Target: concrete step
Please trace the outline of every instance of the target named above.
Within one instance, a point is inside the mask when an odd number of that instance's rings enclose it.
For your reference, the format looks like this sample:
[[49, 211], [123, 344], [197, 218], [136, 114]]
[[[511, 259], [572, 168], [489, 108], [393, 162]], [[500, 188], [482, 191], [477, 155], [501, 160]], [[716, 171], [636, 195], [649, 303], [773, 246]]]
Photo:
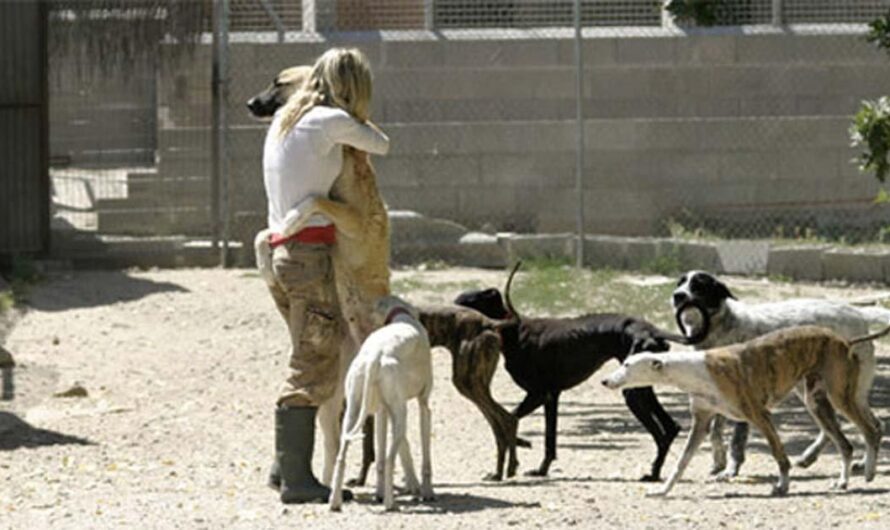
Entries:
[[210, 179], [200, 176], [193, 177], [170, 178], [162, 177], [154, 177], [138, 178], [128, 177], [127, 183], [128, 197], [132, 199], [147, 200], [157, 197], [187, 197], [191, 200], [200, 200], [207, 201], [210, 193]]
[[[214, 267], [220, 265], [220, 250], [212, 248], [210, 240], [182, 236], [148, 237], [110, 236], [79, 232], [66, 234], [54, 233], [51, 256], [63, 257], [68, 260], [77, 268], [114, 268], [137, 267], [143, 268], [156, 267]], [[245, 264], [244, 247], [240, 242], [232, 241], [229, 245], [229, 265], [239, 265]], [[252, 248], [249, 255], [252, 261]]]

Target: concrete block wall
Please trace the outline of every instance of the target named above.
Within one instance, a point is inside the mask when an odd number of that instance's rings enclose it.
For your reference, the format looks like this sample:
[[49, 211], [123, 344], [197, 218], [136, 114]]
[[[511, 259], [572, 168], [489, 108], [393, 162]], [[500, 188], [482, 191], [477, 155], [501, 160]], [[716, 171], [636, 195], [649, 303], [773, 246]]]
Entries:
[[[707, 215], [753, 219], [773, 210], [816, 211], [842, 207], [865, 211], [878, 186], [855, 170], [846, 131], [860, 99], [878, 97], [890, 86], [890, 62], [855, 34], [813, 34], [795, 30], [747, 34], [736, 32], [689, 35], [654, 29], [626, 37], [595, 29], [585, 41], [585, 107], [587, 143], [584, 204], [588, 231], [621, 235], [650, 235], [663, 230], [664, 220], [685, 208]], [[329, 35], [326, 40], [279, 45], [233, 42], [229, 118], [237, 126], [232, 130], [230, 159], [239, 209], [264, 209], [260, 161], [264, 126], [251, 122], [242, 104], [284, 66], [307, 63], [332, 44], [348, 44], [363, 48], [375, 66], [375, 117], [393, 138], [392, 154], [375, 160], [384, 197], [392, 208], [407, 208], [474, 226], [489, 222], [499, 229], [539, 232], [574, 230], [576, 205], [573, 43], [567, 32], [553, 31], [545, 38], [534, 32], [394, 32], [370, 38], [367, 34]], [[209, 124], [206, 100], [209, 70], [181, 65], [163, 70], [159, 85], [160, 161], [163, 174], [193, 173], [207, 167], [206, 141], [186, 128]], [[194, 60], [204, 61], [210, 50], [199, 49]]]

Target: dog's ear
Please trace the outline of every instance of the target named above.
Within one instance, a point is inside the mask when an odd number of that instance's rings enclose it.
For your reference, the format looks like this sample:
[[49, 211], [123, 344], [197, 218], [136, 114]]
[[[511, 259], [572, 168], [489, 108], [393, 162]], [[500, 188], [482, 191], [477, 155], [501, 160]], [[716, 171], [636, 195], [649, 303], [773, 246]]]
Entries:
[[656, 372], [660, 372], [663, 368], [663, 361], [662, 361], [658, 359], [653, 359], [651, 362], [651, 366], [654, 371]]
[[714, 282], [714, 287], [718, 295], [722, 298], [730, 298], [736, 300], [738, 300], [729, 289], [727, 285], [720, 281], [715, 279]]

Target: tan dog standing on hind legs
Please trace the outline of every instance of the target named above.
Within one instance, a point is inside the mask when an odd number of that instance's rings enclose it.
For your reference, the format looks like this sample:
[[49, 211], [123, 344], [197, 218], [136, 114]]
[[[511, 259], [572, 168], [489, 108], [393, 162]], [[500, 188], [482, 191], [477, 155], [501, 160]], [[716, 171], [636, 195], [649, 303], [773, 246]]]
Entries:
[[852, 446], [840, 429], [834, 412], [835, 408], [853, 422], [864, 435], [867, 447], [864, 465], [865, 481], [871, 481], [875, 477], [878, 450], [883, 427], [866, 402], [872, 375], [852, 347], [890, 333], [890, 327], [878, 333], [849, 340], [825, 328], [804, 326], [776, 331], [744, 343], [708, 350], [631, 356], [602, 383], [612, 389], [631, 388], [656, 384], [672, 385], [690, 394], [692, 425], [683, 453], [665, 486], [652, 494], [665, 496], [679, 479], [697, 448], [706, 436], [709, 423], [716, 414], [755, 425], [766, 438], [779, 468], [779, 478], [772, 495], [784, 495], [788, 492], [790, 463], [772, 422], [770, 411], [794, 389], [802, 398], [808, 411], [837, 448], [842, 460], [841, 474], [832, 487], [839, 489], [847, 488], [852, 458]]

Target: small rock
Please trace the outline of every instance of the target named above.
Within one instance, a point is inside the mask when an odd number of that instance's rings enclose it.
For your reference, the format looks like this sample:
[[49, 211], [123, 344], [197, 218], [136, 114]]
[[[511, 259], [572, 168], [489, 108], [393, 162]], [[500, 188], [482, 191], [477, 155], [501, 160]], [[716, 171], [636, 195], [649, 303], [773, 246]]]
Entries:
[[82, 384], [78, 383], [74, 383], [71, 387], [63, 391], [58, 392], [54, 394], [54, 397], [66, 398], [81, 397], [88, 397], [88, 393], [86, 389]]
[[13, 357], [11, 353], [0, 345], [0, 368], [7, 368], [15, 366], [15, 362]]

